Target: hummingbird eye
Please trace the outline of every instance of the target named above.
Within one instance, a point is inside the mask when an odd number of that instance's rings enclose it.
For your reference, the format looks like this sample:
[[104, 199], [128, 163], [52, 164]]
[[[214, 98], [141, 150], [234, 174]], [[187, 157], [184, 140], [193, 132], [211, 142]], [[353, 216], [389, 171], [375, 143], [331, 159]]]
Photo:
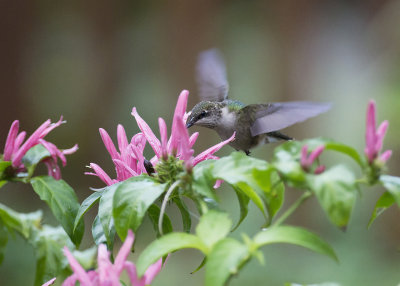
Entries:
[[204, 118], [206, 115], [207, 117], [208, 112], [206, 111], [202, 111], [199, 116], [199, 119]]

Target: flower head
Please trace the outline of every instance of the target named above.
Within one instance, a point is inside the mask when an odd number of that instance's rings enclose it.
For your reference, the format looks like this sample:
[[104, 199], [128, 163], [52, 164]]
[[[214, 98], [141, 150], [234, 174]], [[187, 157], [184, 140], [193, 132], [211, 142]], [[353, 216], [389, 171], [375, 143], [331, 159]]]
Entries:
[[235, 135], [234, 134], [228, 139], [204, 151], [195, 157], [193, 157], [194, 150], [192, 148], [198, 137], [198, 133], [197, 132], [189, 136], [189, 134], [185, 124], [188, 114], [186, 111], [189, 92], [185, 90], [180, 93], [175, 110], [171, 131], [171, 135], [168, 140], [167, 130], [165, 122], [162, 118], [159, 118], [159, 126], [161, 138], [161, 143], [146, 122], [142, 119], [134, 107], [132, 111], [132, 114], [135, 118], [140, 129], [154, 151], [155, 155], [151, 160], [154, 166], [162, 159], [166, 159], [169, 155], [184, 161], [187, 169], [190, 170], [194, 166], [200, 162], [209, 159], [215, 159], [219, 158], [213, 155], [216, 152], [225, 145], [234, 140]]
[[[98, 176], [104, 182], [109, 185], [125, 180], [130, 177], [146, 173], [149, 168], [148, 163], [158, 171], [164, 169], [170, 178], [174, 178], [174, 174], [183, 170], [183, 164], [189, 172], [197, 164], [202, 161], [209, 159], [217, 159], [214, 153], [234, 139], [234, 134], [228, 139], [202, 152], [198, 155], [193, 157], [194, 150], [192, 148], [196, 141], [199, 135], [197, 132], [189, 136], [185, 123], [188, 115], [186, 112], [187, 103], [189, 92], [184, 89], [180, 95], [175, 109], [171, 131], [171, 135], [168, 139], [168, 133], [167, 126], [163, 118], [158, 119], [160, 135], [159, 140], [150, 127], [139, 114], [134, 106], [132, 110], [132, 114], [135, 118], [141, 132], [133, 136], [130, 142], [127, 140], [125, 131], [121, 125], [118, 126], [117, 133], [119, 152], [117, 150], [108, 134], [104, 129], [100, 129], [100, 133], [104, 143], [114, 163], [117, 175], [117, 179], [111, 179], [104, 171], [101, 167], [93, 163], [89, 166], [95, 172], [87, 172], [86, 174]], [[147, 141], [156, 155], [148, 161], [144, 158], [143, 153]]]
[[370, 100], [367, 110], [366, 125], [366, 146], [364, 150], [366, 156], [370, 165], [376, 160], [380, 161], [380, 162], [384, 163], [390, 158], [392, 154], [392, 150], [385, 150], [380, 156], [379, 154], [382, 148], [384, 139], [389, 123], [387, 120], [383, 121], [376, 130], [376, 115], [375, 117], [376, 109], [376, 104], [374, 100]]
[[[311, 171], [312, 166], [315, 161], [321, 154], [325, 148], [325, 146], [323, 145], [319, 146], [316, 148], [308, 155], [308, 146], [304, 145], [301, 150], [301, 155], [300, 164], [304, 171], [309, 172]], [[314, 174], [318, 174], [322, 173], [325, 169], [325, 165], [318, 165], [313, 172]]]
[[24, 143], [24, 141], [26, 134], [25, 130], [19, 133], [19, 121], [15, 120], [11, 126], [5, 144], [3, 156], [3, 161], [9, 161], [12, 163], [12, 167], [18, 172], [25, 171], [25, 167], [21, 160], [31, 148], [39, 144], [43, 145], [50, 153], [50, 157], [43, 160], [48, 169], [48, 174], [57, 179], [61, 179], [61, 173], [57, 161], [59, 157], [64, 167], [66, 164], [66, 159], [65, 155], [71, 154], [77, 151], [78, 146], [76, 145], [69, 149], [61, 150], [57, 148], [57, 146], [43, 139], [50, 131], [66, 122], [61, 117], [59, 121], [52, 124], [50, 120], [45, 121]]
[[62, 285], [65, 286], [74, 286], [78, 280], [81, 286], [118, 286], [123, 285], [119, 280], [123, 271], [126, 270], [132, 286], [142, 286], [149, 285], [155, 277], [161, 270], [162, 266], [162, 258], [148, 268], [143, 277], [138, 278], [135, 264], [127, 260], [127, 259], [134, 241], [134, 234], [130, 229], [125, 241], [116, 257], [114, 264], [110, 261], [110, 254], [104, 244], [99, 245], [98, 252], [98, 266], [97, 270], [86, 271], [74, 257], [70, 251], [65, 246], [64, 253], [67, 258], [74, 273], [66, 279]]

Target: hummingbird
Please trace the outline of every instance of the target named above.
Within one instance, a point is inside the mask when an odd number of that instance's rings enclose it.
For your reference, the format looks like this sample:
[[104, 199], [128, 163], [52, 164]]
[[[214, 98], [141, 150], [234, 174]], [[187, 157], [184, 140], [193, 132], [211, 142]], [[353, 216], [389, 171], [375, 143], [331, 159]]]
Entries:
[[280, 132], [280, 130], [287, 127], [318, 115], [329, 110], [332, 104], [328, 103], [324, 103], [300, 101], [257, 104], [246, 105], [237, 100], [232, 100], [228, 98], [229, 85], [227, 80], [225, 63], [218, 49], [210, 49], [199, 54], [196, 69], [196, 77], [199, 91], [199, 95], [202, 101], [196, 104], [191, 111], [186, 122], [186, 127], [189, 128], [194, 125], [205, 127], [215, 130], [223, 140], [230, 138], [235, 131], [235, 140], [229, 143], [234, 149], [244, 151], [248, 156], [250, 153], [250, 149], [263, 144], [281, 141], [293, 140], [293, 138]]

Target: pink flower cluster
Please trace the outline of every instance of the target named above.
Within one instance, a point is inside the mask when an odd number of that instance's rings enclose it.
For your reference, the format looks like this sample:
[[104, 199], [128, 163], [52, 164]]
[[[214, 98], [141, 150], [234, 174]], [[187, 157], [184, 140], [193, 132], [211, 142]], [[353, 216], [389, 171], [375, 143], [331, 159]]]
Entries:
[[[68, 260], [71, 268], [73, 270], [73, 274], [64, 281], [62, 285], [65, 286], [75, 286], [79, 280], [81, 286], [121, 286], [120, 277], [123, 271], [126, 270], [132, 286], [142, 286], [149, 285], [155, 277], [161, 270], [162, 266], [162, 258], [148, 268], [143, 276], [143, 277], [138, 278], [135, 264], [126, 260], [129, 254], [134, 241], [134, 234], [130, 229], [125, 241], [116, 257], [114, 264], [110, 261], [110, 254], [104, 244], [99, 245], [98, 252], [98, 269], [86, 272], [86, 271], [79, 263], [68, 249], [69, 248], [64, 247], [64, 253]], [[53, 279], [44, 284], [43, 286], [52, 285], [56, 279], [54, 277]]]
[[376, 108], [376, 104], [374, 100], [370, 100], [367, 110], [366, 125], [366, 146], [364, 151], [370, 165], [377, 159], [381, 162], [385, 163], [392, 155], [392, 150], [385, 150], [380, 156], [379, 154], [383, 146], [383, 142], [389, 123], [387, 120], [383, 121], [376, 130], [376, 118], [375, 114]]
[[[321, 154], [324, 150], [326, 146], [321, 145], [316, 148], [308, 155], [308, 146], [304, 145], [301, 150], [301, 155], [300, 164], [304, 171], [309, 172], [310, 172], [312, 166], [315, 161]], [[313, 174], [320, 174], [325, 170], [325, 166], [324, 165], [320, 165], [314, 170]]]
[[117, 179], [111, 179], [101, 167], [91, 162], [90, 166], [94, 172], [87, 172], [86, 174], [98, 176], [103, 182], [109, 185], [125, 180], [130, 177], [139, 175], [147, 172], [144, 163], [143, 151], [147, 141], [156, 155], [150, 161], [154, 168], [162, 158], [166, 159], [169, 156], [173, 156], [185, 162], [186, 168], [190, 171], [192, 167], [202, 161], [209, 159], [219, 159], [213, 154], [225, 145], [234, 140], [234, 134], [228, 139], [202, 152], [194, 158], [193, 155], [194, 151], [192, 148], [196, 141], [199, 134], [196, 132], [190, 136], [185, 125], [188, 114], [186, 112], [189, 91], [183, 90], [180, 95], [175, 109], [171, 131], [171, 135], [169, 139], [165, 121], [161, 118], [158, 118], [161, 141], [157, 138], [152, 130], [137, 112], [136, 108], [133, 108], [132, 113], [136, 120], [141, 132], [132, 137], [129, 143], [123, 128], [120, 124], [117, 131], [118, 145], [120, 152], [117, 151], [111, 139], [108, 134], [104, 129], [100, 129], [100, 133], [107, 150], [110, 154], [116, 169]]
[[6, 141], [3, 156], [3, 161], [11, 161], [13, 168], [19, 172], [25, 171], [25, 167], [21, 160], [30, 149], [38, 144], [42, 144], [49, 152], [51, 156], [43, 160], [46, 165], [48, 170], [48, 174], [52, 176], [56, 179], [61, 179], [61, 174], [60, 169], [57, 163], [57, 158], [59, 158], [64, 166], [66, 165], [66, 159], [65, 155], [71, 154], [77, 151], [78, 146], [76, 145], [69, 149], [61, 150], [57, 148], [57, 146], [50, 142], [44, 140], [44, 137], [55, 128], [64, 123], [61, 116], [60, 121], [53, 123], [49, 120], [46, 121], [24, 142], [26, 134], [25, 130], [19, 133], [19, 121], [15, 120], [12, 124], [9, 131]]

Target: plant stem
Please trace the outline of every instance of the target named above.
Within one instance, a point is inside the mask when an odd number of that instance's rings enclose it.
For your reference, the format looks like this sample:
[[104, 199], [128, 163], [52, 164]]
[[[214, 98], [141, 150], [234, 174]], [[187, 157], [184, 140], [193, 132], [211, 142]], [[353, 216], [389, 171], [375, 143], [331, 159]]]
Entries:
[[158, 226], [160, 234], [163, 235], [162, 224], [163, 226], [163, 216], [164, 216], [167, 203], [170, 196], [176, 187], [180, 182], [181, 181], [175, 181], [169, 188], [165, 196], [161, 206], [159, 219]]
[[310, 191], [305, 191], [302, 196], [295, 201], [273, 224], [273, 226], [278, 226], [284, 222], [296, 209], [310, 197], [313, 195]]

